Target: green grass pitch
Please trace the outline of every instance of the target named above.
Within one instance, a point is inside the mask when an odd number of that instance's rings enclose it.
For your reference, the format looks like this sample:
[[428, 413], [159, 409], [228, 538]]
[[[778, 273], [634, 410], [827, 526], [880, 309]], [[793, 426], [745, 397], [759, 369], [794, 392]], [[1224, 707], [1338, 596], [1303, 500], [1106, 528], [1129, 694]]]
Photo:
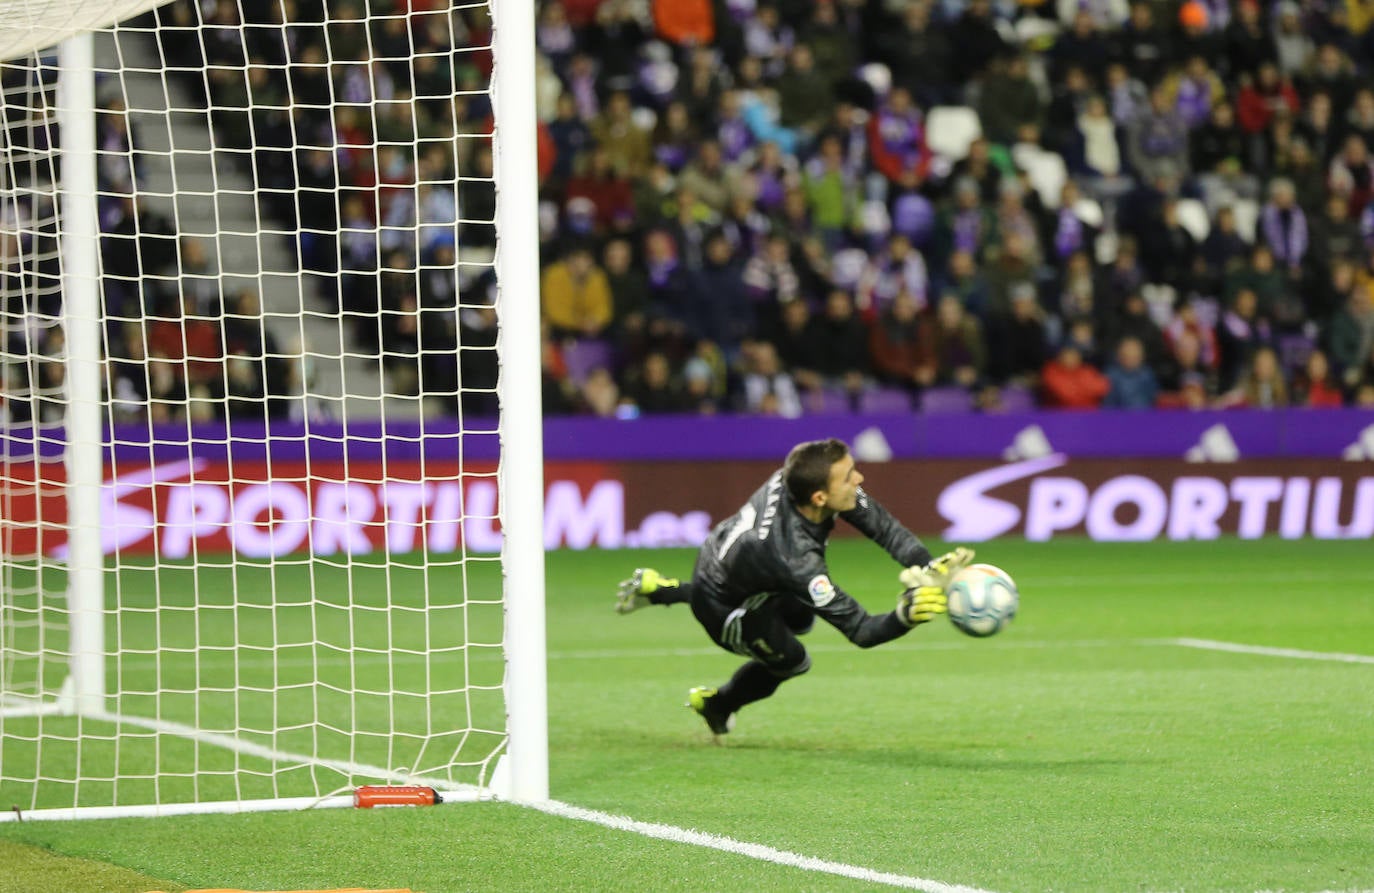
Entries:
[[[743, 710], [735, 733], [717, 747], [698, 718], [681, 706], [688, 686], [723, 682], [738, 659], [711, 646], [684, 606], [618, 617], [611, 612], [613, 584], [638, 563], [685, 575], [692, 552], [561, 552], [548, 555], [549, 675], [552, 794], [570, 804], [719, 835], [878, 871], [995, 891], [1256, 890], [1318, 891], [1374, 888], [1374, 663], [1184, 647], [1181, 638], [1332, 654], [1374, 655], [1374, 543], [1282, 541], [1112, 545], [1066, 540], [1049, 543], [997, 542], [980, 546], [979, 558], [1005, 567], [1022, 587], [1021, 614], [1007, 631], [988, 640], [971, 640], [941, 621], [876, 650], [856, 650], [823, 624], [807, 638], [815, 668], [769, 701]], [[641, 836], [489, 802], [418, 810], [350, 810], [0, 825], [0, 853], [36, 854], [23, 843], [141, 873], [153, 889], [222, 886], [272, 890], [353, 886], [447, 890], [863, 890], [872, 884]], [[293, 624], [332, 622], [331, 640], [377, 649], [442, 643], [441, 623], [359, 624], [358, 612], [416, 586], [363, 564], [313, 590], [346, 607], [288, 612], [212, 607], [234, 585], [224, 570], [195, 575], [200, 599], [161, 619], [173, 637], [213, 636], [231, 618], [258, 645], [301, 639]], [[831, 546], [833, 577], [876, 611], [891, 607], [897, 568], [869, 543], [845, 540]], [[261, 766], [199, 746], [211, 786], [247, 783], [247, 793], [262, 796]], [[232, 662], [196, 664], [188, 657], [162, 684], [215, 688], [232, 681]], [[458, 673], [452, 655], [442, 661], [360, 662], [378, 689], [387, 673]], [[452, 569], [428, 575], [430, 591], [478, 594], [495, 575], [488, 565], [463, 582]], [[66, 874], [35, 872], [0, 877], [0, 890], [73, 890]], [[203, 717], [234, 708], [247, 726], [272, 699], [227, 695], [200, 703]], [[371, 741], [347, 759], [396, 765], [416, 754], [405, 741]], [[460, 669], [476, 686], [499, 682], [499, 661], [470, 659]], [[439, 617], [486, 637], [493, 619], [454, 610]], [[172, 698], [170, 720], [195, 721], [195, 697]], [[31, 789], [0, 785], [0, 807], [30, 803]], [[299, 584], [317, 568], [280, 569], [279, 593]], [[330, 704], [329, 710], [376, 710], [366, 700]], [[36, 759], [8, 741], [0, 760]], [[109, 889], [138, 889], [125, 870]], [[133, 661], [123, 672], [152, 673], [153, 663]], [[288, 772], [273, 781], [284, 795], [294, 793]], [[155, 759], [126, 744], [123, 760]], [[75, 760], [57, 747], [44, 760]], [[272, 678], [259, 666], [252, 685]]]

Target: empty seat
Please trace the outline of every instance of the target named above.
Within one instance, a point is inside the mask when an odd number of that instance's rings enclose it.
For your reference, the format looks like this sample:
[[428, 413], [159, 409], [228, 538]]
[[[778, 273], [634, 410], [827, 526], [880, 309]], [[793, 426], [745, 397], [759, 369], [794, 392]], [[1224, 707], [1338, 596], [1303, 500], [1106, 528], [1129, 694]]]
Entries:
[[1243, 199], [1238, 199], [1231, 204], [1234, 215], [1238, 234], [1248, 242], [1254, 242], [1260, 210], [1259, 204], [1256, 200]]
[[1205, 240], [1210, 231], [1210, 221], [1206, 207], [1201, 200], [1195, 199], [1182, 198], [1177, 200], [1176, 205], [1177, 215], [1179, 224], [1199, 243]]
[[971, 393], [965, 388], [959, 387], [938, 387], [927, 389], [921, 394], [921, 412], [935, 414], [961, 413], [971, 411], [973, 407], [973, 401]]
[[600, 339], [577, 339], [563, 344], [563, 355], [570, 381], [579, 386], [584, 383], [593, 370], [600, 368], [611, 369], [614, 358], [614, 352], [610, 343]]
[[859, 405], [860, 411], [864, 413], [886, 414], [903, 414], [912, 412], [912, 399], [910, 393], [905, 390], [898, 388], [881, 387], [864, 391], [861, 395]]
[[981, 122], [975, 110], [967, 107], [951, 106], [935, 106], [930, 109], [925, 118], [926, 143], [929, 149], [936, 154], [951, 161], [962, 160], [967, 156], [971, 143], [981, 135]]
[[805, 393], [802, 398], [803, 409], [807, 414], [818, 415], [831, 415], [847, 413], [851, 411], [851, 404], [849, 395], [842, 389], [828, 387]]

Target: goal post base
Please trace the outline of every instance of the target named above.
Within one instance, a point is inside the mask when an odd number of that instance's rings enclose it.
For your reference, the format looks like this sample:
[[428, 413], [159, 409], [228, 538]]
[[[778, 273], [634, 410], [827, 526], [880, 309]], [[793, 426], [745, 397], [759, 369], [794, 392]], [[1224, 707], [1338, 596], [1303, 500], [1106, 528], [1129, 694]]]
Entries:
[[100, 718], [106, 713], [106, 700], [103, 696], [90, 694], [78, 695], [76, 679], [69, 675], [54, 696], [30, 696], [11, 693], [0, 694], [0, 717], [11, 718], [48, 716], [56, 715], [63, 716], [85, 715]]

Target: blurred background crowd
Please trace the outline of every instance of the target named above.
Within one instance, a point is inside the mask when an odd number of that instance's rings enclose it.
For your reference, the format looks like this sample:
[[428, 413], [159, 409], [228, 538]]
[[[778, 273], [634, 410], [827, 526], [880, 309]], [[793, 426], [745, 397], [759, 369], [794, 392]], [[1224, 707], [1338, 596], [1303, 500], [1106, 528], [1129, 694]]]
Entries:
[[623, 0], [542, 3], [537, 38], [545, 69], [540, 90], [552, 162], [543, 187], [546, 404], [554, 411], [611, 414], [738, 411], [788, 415], [861, 409], [948, 411], [1026, 407], [1374, 406], [1374, 206], [1373, 4], [1332, 2], [877, 0], [737, 0], [640, 4]]
[[[544, 0], [537, 10], [540, 212], [544, 401], [548, 414], [924, 412], [1058, 408], [1374, 406], [1374, 3], [1355, 0], [623, 0]], [[275, 229], [300, 233], [292, 248], [326, 305], [348, 321], [350, 349], [379, 358], [393, 393], [455, 392], [440, 411], [495, 412], [494, 207], [488, 10], [421, 0], [290, 0], [269, 4], [178, 1], [158, 12], [162, 61], [209, 112], [218, 147], [237, 152]], [[135, 198], [140, 154], [118, 96], [107, 91], [99, 135], [111, 398], [133, 415], [149, 397], [167, 401], [171, 415], [288, 415], [305, 373], [273, 342], [252, 289], [222, 294], [211, 254]], [[60, 353], [61, 330], [47, 328], [43, 352]]]

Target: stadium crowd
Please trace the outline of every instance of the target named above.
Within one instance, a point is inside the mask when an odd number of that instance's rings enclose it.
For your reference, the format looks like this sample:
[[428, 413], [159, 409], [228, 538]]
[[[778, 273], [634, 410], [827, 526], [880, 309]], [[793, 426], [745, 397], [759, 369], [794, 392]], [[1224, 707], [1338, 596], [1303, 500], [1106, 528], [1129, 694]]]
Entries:
[[[991, 2], [987, 0], [799, 0], [637, 4], [604, 0], [542, 4], [537, 41], [547, 67], [553, 166], [545, 182], [546, 402], [553, 411], [619, 414], [736, 410], [787, 415], [856, 408], [1065, 407], [1374, 406], [1374, 165], [1368, 153], [1374, 134], [1374, 39], [1368, 3]], [[977, 137], [950, 144], [950, 130], [961, 125]]]
[[[801, 413], [1019, 408], [1374, 406], [1374, 4], [1352, 0], [1136, 0], [545, 0], [536, 15], [545, 411], [622, 417], [665, 412]], [[291, 0], [268, 4], [177, 2], [159, 11], [163, 60], [208, 105], [219, 144], [249, 160], [263, 209], [299, 232], [298, 259], [349, 324], [358, 349], [378, 353], [399, 393], [463, 391], [446, 409], [490, 414], [497, 373], [490, 259], [495, 245], [488, 11], [423, 0]], [[291, 391], [293, 370], [270, 367], [255, 294], [210, 295], [193, 240], [179, 240], [108, 183], [136, 174], [102, 163], [103, 229], [157, 241], [163, 288], [106, 295], [120, 319], [148, 318], [145, 337], [110, 331], [112, 382], [126, 368], [133, 400], [155, 387], [228, 399], [234, 378], [257, 397]], [[105, 161], [138, 157], [115, 113], [101, 125]], [[171, 362], [167, 375], [137, 374], [142, 352]], [[186, 356], [197, 342], [216, 357]]]

